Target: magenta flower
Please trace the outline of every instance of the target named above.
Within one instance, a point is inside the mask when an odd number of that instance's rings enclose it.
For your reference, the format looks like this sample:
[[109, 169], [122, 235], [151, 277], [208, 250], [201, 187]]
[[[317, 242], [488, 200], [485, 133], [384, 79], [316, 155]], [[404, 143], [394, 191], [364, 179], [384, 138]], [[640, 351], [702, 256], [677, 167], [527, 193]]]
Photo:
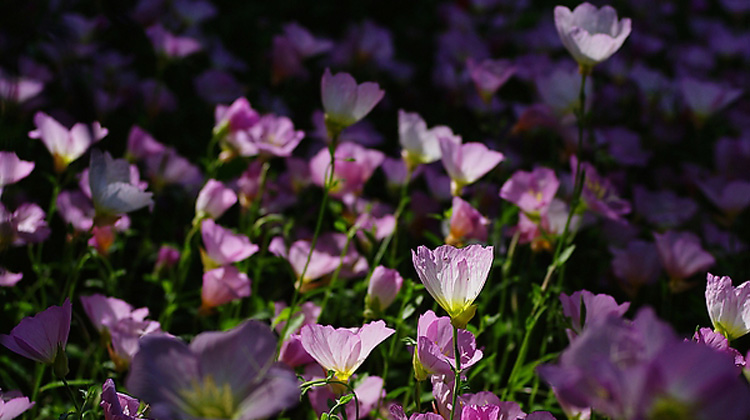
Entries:
[[114, 382], [111, 378], [106, 380], [102, 386], [101, 400], [100, 405], [104, 412], [105, 420], [134, 420], [144, 418], [138, 412], [140, 403], [137, 399], [121, 393], [117, 392]]
[[0, 420], [10, 420], [19, 416], [30, 408], [34, 406], [35, 402], [30, 402], [28, 397], [22, 397], [19, 391], [3, 392], [0, 389]]
[[273, 361], [276, 347], [276, 338], [268, 326], [256, 321], [247, 321], [226, 332], [212, 331], [198, 334], [189, 345], [174, 337], [163, 335], [149, 335], [140, 340], [140, 350], [134, 357], [126, 383], [127, 388], [137, 397], [151, 405], [151, 415], [155, 418], [177, 418], [189, 420], [226, 418], [247, 419], [257, 419], [270, 417], [298, 403], [300, 394], [297, 377], [291, 370]]
[[0, 287], [11, 287], [18, 283], [23, 277], [23, 273], [13, 273], [9, 271], [2, 267], [0, 267]]
[[176, 248], [170, 245], [162, 245], [159, 250], [157, 256], [154, 269], [157, 271], [174, 267], [179, 261], [180, 257], [180, 251]]
[[0, 251], [7, 246], [20, 246], [25, 244], [41, 242], [45, 240], [49, 236], [50, 232], [45, 219], [45, 213], [38, 205], [31, 203], [25, 203], [20, 205], [13, 213], [9, 213], [0, 202]]
[[369, 281], [366, 299], [366, 307], [377, 314], [385, 310], [395, 299], [403, 283], [403, 279], [397, 270], [387, 268], [383, 266], [377, 266], [373, 271]]
[[201, 219], [207, 217], [214, 219], [219, 218], [228, 209], [237, 202], [237, 195], [230, 189], [226, 187], [220, 182], [213, 179], [209, 179], [199, 193], [196, 202], [196, 219]]
[[399, 109], [398, 122], [399, 142], [402, 148], [402, 156], [408, 167], [412, 170], [419, 164], [426, 164], [439, 160], [441, 156], [441, 152], [438, 137], [445, 137], [452, 138], [456, 137], [448, 126], [436, 126], [429, 130], [426, 123], [419, 114], [406, 112]]
[[558, 33], [563, 44], [584, 71], [589, 71], [595, 65], [607, 59], [621, 47], [631, 30], [631, 20], [627, 18], [618, 21], [617, 12], [610, 6], [605, 6], [599, 9], [588, 3], [582, 3], [572, 11], [565, 6], [557, 6], [554, 10], [555, 24]]
[[356, 370], [365, 360], [376, 346], [393, 334], [395, 330], [386, 327], [385, 322], [381, 320], [364, 325], [358, 329], [339, 328], [335, 329], [331, 326], [324, 326], [317, 324], [304, 326], [301, 331], [301, 338], [304, 349], [327, 371], [334, 371], [337, 379], [343, 382], [347, 381]]
[[251, 282], [245, 273], [240, 272], [237, 268], [231, 265], [225, 265], [205, 272], [203, 276], [203, 284], [201, 292], [202, 303], [201, 310], [207, 312], [212, 308], [216, 307], [235, 300], [250, 296], [251, 290]]
[[507, 81], [516, 71], [516, 67], [510, 60], [495, 60], [485, 59], [478, 63], [471, 58], [467, 59], [467, 69], [478, 93], [485, 103], [490, 103], [492, 97], [502, 85], [504, 85]]
[[92, 200], [96, 211], [95, 224], [113, 224], [123, 213], [127, 213], [153, 204], [152, 193], [146, 192], [136, 183], [132, 182], [130, 165], [123, 159], [113, 159], [107, 151], [103, 154], [97, 150], [92, 150], [91, 159], [88, 177]]
[[750, 332], [750, 282], [746, 282], [735, 288], [732, 284], [732, 279], [727, 276], [719, 277], [708, 273], [705, 295], [709, 316], [716, 331], [726, 336], [730, 341], [743, 336]]
[[530, 215], [539, 215], [545, 213], [549, 207], [559, 187], [560, 183], [553, 170], [543, 167], [539, 167], [530, 172], [524, 171], [516, 171], [503, 185], [499, 192], [500, 197], [515, 204], [524, 212]]
[[99, 294], [95, 294], [90, 296], [82, 296], [80, 300], [84, 310], [94, 326], [100, 333], [123, 319], [133, 319], [138, 321], [142, 321], [148, 316], [149, 312], [147, 307], [140, 308], [134, 310], [130, 304], [120, 299], [109, 297]]
[[730, 346], [729, 340], [722, 334], [718, 332], [714, 332], [711, 328], [701, 328], [694, 333], [692, 341], [703, 344], [721, 353], [728, 355], [734, 359], [735, 365], [740, 368], [744, 367], [746, 363], [745, 359], [740, 352]]
[[204, 219], [201, 225], [201, 231], [205, 250], [202, 254], [204, 266], [207, 270], [220, 266], [230, 264], [241, 261], [255, 254], [259, 249], [258, 245], [252, 244], [247, 236], [240, 234], [236, 234], [229, 230], [218, 225], [211, 219]]
[[310, 242], [306, 240], [299, 240], [295, 242], [287, 249], [282, 237], [274, 237], [269, 244], [269, 251], [275, 255], [286, 259], [290, 264], [297, 278], [303, 285], [308, 284], [334, 271], [340, 263], [340, 255], [336, 255], [329, 253], [322, 249], [319, 245], [312, 253], [309, 264], [302, 279], [303, 271], [310, 253]]
[[670, 287], [673, 292], [678, 292], [683, 291], [693, 286], [685, 280], [699, 272], [705, 271], [715, 263], [714, 256], [703, 250], [699, 237], [689, 232], [668, 231], [662, 234], [654, 233], [656, 245], [662, 264], [670, 279]]
[[419, 277], [428, 292], [449, 315], [454, 325], [459, 328], [464, 328], [476, 312], [476, 307], [473, 303], [486, 282], [494, 257], [492, 246], [486, 247], [474, 245], [459, 249], [449, 245], [443, 245], [433, 251], [423, 246], [418, 247], [416, 252], [412, 251], [413, 263]]
[[467, 243], [472, 243], [477, 242], [482, 243], [487, 241], [487, 231], [490, 221], [486, 218], [477, 210], [468, 203], [459, 197], [453, 197], [451, 215], [448, 226], [449, 230], [445, 240], [446, 244], [456, 246], [462, 246]]
[[[415, 375], [418, 380], [424, 380], [429, 375], [451, 375], [454, 371], [456, 363], [453, 338], [453, 329], [450, 317], [437, 317], [434, 312], [428, 311], [419, 317], [417, 332], [417, 345], [414, 355], [414, 361]], [[461, 370], [465, 369], [470, 367], [482, 359], [483, 355], [482, 351], [477, 349], [475, 338], [471, 332], [461, 329], [458, 333], [458, 344]]]
[[183, 58], [199, 51], [203, 48], [198, 41], [189, 37], [177, 36], [169, 32], [160, 24], [156, 24], [146, 29], [146, 34], [151, 41], [156, 52], [170, 58]]
[[[355, 143], [344, 142], [338, 145], [334, 154], [335, 164], [333, 179], [333, 183], [330, 187], [330, 192], [333, 196], [340, 197], [349, 194], [360, 194], [365, 184], [383, 161], [385, 156], [382, 152], [372, 149], [365, 148]], [[331, 159], [329, 151], [323, 148], [310, 160], [310, 175], [313, 182], [320, 187], [324, 186], [331, 169]]]
[[[57, 359], [66, 357], [64, 351], [68, 338], [72, 313], [72, 308], [70, 300], [66, 299], [62, 306], [52, 306], [34, 316], [24, 318], [17, 326], [12, 329], [10, 335], [0, 335], [0, 343], [16, 353], [35, 361], [46, 364], [54, 364]], [[65, 359], [66, 364], [65, 369], [67, 374], [67, 360]]]
[[411, 416], [407, 417], [402, 406], [395, 404], [390, 407], [390, 413], [393, 420], [445, 420], [440, 414], [434, 413], [412, 413]]
[[384, 96], [384, 92], [376, 82], [366, 82], [358, 85], [354, 78], [349, 73], [339, 73], [333, 76], [328, 68], [326, 69], [321, 79], [321, 93], [322, 101], [325, 112], [325, 119], [329, 134], [333, 138], [337, 137], [341, 130], [357, 122], [366, 116]]
[[261, 154], [282, 157], [289, 157], [305, 135], [303, 131], [295, 129], [291, 120], [286, 117], [269, 114], [263, 116], [257, 123], [248, 129], [248, 134], [252, 147], [256, 149], [256, 154]]
[[658, 252], [656, 247], [653, 243], [639, 240], [634, 240], [629, 242], [625, 249], [609, 248], [613, 256], [611, 263], [613, 273], [620, 280], [620, 284], [629, 295], [634, 296], [641, 286], [655, 282], [661, 271], [661, 265]]
[[[606, 318], [610, 316], [621, 317], [626, 313], [630, 306], [630, 302], [626, 302], [618, 305], [614, 298], [605, 294], [594, 294], [586, 290], [581, 290], [573, 293], [569, 296], [562, 292], [559, 297], [562, 307], [563, 315], [570, 319], [572, 330], [567, 330], [568, 337], [571, 341], [585, 330], [585, 328], [600, 319]], [[580, 319], [583, 313], [583, 308], [585, 308], [585, 320]]]
[[18, 103], [22, 103], [32, 98], [41, 93], [44, 88], [44, 83], [41, 81], [26, 77], [20, 76], [14, 77], [0, 72], [0, 97], [8, 101]]
[[29, 175], [33, 170], [35, 165], [34, 162], [20, 160], [15, 152], [0, 152], [0, 195], [2, 195], [2, 191], [5, 186], [15, 183]]
[[[34, 122], [37, 128], [28, 133], [29, 137], [35, 139], [41, 139], [53, 157], [55, 169], [58, 173], [64, 171], [70, 163], [74, 161], [84, 154], [92, 144], [100, 140], [108, 134], [108, 130], [102, 127], [98, 122], [94, 122], [90, 127], [81, 123], [77, 123], [69, 130], [54, 119], [43, 112], [37, 112], [34, 117]], [[93, 132], [93, 138], [90, 136]]]
[[451, 191], [454, 196], [459, 196], [464, 186], [468, 185], [473, 183], [483, 176], [505, 159], [502, 153], [490, 150], [483, 143], [471, 143], [461, 144], [460, 137], [439, 137], [439, 143], [441, 151], [441, 157], [443, 165], [451, 179]]

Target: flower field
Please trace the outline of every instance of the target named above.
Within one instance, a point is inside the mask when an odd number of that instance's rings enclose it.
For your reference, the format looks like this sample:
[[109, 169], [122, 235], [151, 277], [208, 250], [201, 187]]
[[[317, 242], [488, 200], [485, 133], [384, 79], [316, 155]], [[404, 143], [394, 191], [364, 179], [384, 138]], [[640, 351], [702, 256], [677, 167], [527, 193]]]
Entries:
[[33, 1], [0, 4], [0, 329], [0, 419], [120, 420], [267, 419], [511, 420], [592, 419], [631, 420], [750, 420], [750, 218], [750, 4], [747, 0], [623, 1], [580, 3], [539, 0], [451, 0], [416, 2], [233, 2], [226, 0], [130, 0], [119, 2]]

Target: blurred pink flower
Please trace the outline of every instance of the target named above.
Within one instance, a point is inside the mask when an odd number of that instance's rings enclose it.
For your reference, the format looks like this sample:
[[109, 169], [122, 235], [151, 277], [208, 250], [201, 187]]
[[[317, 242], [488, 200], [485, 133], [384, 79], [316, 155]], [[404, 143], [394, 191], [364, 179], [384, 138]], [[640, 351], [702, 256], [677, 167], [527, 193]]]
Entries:
[[238, 200], [236, 194], [231, 189], [226, 187], [220, 182], [214, 179], [209, 179], [199, 193], [196, 202], [195, 210], [197, 219], [201, 219], [205, 217], [216, 219], [223, 215], [225, 211], [235, 204]]
[[258, 245], [252, 244], [247, 236], [240, 234], [236, 234], [229, 230], [218, 225], [211, 219], [204, 219], [201, 225], [201, 230], [204, 247], [204, 252], [201, 254], [204, 265], [205, 271], [224, 265], [230, 264], [241, 261], [255, 254], [259, 249]]
[[438, 137], [447, 137], [452, 138], [456, 137], [448, 126], [438, 126], [428, 129], [426, 123], [419, 114], [407, 112], [399, 109], [398, 120], [399, 142], [402, 148], [402, 157], [407, 164], [407, 167], [413, 171], [416, 166], [420, 164], [427, 164], [439, 160], [441, 156], [441, 152]]
[[191, 37], [177, 36], [164, 29], [164, 27], [157, 23], [146, 29], [146, 34], [151, 41], [156, 52], [170, 58], [182, 58], [198, 52], [202, 49], [201, 43]]
[[560, 183], [552, 169], [542, 167], [538, 167], [530, 172], [517, 170], [503, 185], [499, 192], [500, 197], [516, 205], [524, 212], [531, 215], [540, 215], [546, 213], [559, 187]]
[[0, 389], [0, 420], [10, 420], [19, 416], [33, 406], [34, 406], [35, 402], [30, 402], [28, 397], [22, 397], [19, 391], [3, 392]]
[[453, 197], [451, 215], [448, 226], [449, 230], [445, 240], [446, 244], [459, 247], [469, 243], [482, 243], [487, 241], [487, 231], [490, 221], [486, 218], [476, 209], [459, 197]]
[[370, 278], [367, 291], [366, 302], [366, 308], [371, 310], [376, 314], [382, 313], [395, 299], [403, 284], [403, 279], [397, 270], [387, 268], [383, 266], [377, 266], [373, 271]]
[[384, 92], [376, 82], [366, 82], [358, 85], [355, 79], [349, 73], [339, 73], [333, 76], [328, 68], [326, 69], [321, 79], [321, 94], [323, 106], [325, 113], [325, 119], [329, 134], [333, 138], [337, 137], [341, 130], [357, 122], [366, 116], [384, 96]]
[[690, 277], [699, 272], [706, 270], [715, 263], [714, 257], [702, 249], [700, 238], [693, 233], [687, 232], [668, 231], [662, 234], [654, 233], [657, 248], [662, 264], [670, 279], [670, 287], [674, 293], [686, 290], [694, 285], [685, 281]]
[[457, 136], [453, 137], [438, 137], [441, 153], [441, 157], [443, 165], [451, 180], [451, 194], [459, 197], [464, 186], [469, 185], [473, 183], [486, 174], [504, 160], [504, 154], [489, 149], [482, 143], [471, 143], [461, 144], [461, 138]]
[[9, 271], [2, 267], [0, 267], [0, 287], [11, 287], [20, 281], [23, 277], [23, 273], [13, 273]]
[[477, 63], [471, 57], [466, 62], [469, 74], [479, 94], [485, 103], [489, 103], [492, 97], [502, 85], [504, 85], [507, 81], [516, 71], [516, 66], [509, 60], [496, 60], [486, 59]]
[[[340, 197], [350, 194], [359, 195], [365, 184], [384, 160], [385, 155], [378, 150], [365, 148], [355, 143], [344, 142], [338, 145], [334, 154], [335, 166], [333, 177], [333, 183], [330, 187], [331, 196]], [[309, 165], [312, 182], [319, 186], [324, 186], [331, 169], [331, 159], [330, 152], [324, 148], [319, 151], [310, 161]]]
[[0, 154], [0, 195], [2, 195], [3, 188], [8, 185], [13, 184], [26, 177], [31, 173], [35, 166], [34, 162], [20, 160], [15, 152], [6, 152], [2, 151]]
[[251, 290], [251, 282], [245, 273], [240, 272], [237, 268], [231, 265], [225, 265], [205, 272], [203, 276], [203, 285], [201, 291], [202, 304], [201, 309], [204, 313], [208, 313], [213, 308], [235, 300], [250, 296]]
[[54, 119], [43, 112], [37, 112], [34, 117], [34, 121], [36, 129], [28, 133], [29, 137], [35, 139], [41, 139], [53, 157], [55, 170], [59, 173], [65, 170], [69, 164], [77, 159], [84, 154], [92, 144], [99, 141], [108, 134], [108, 130], [102, 127], [98, 122], [94, 122], [91, 126], [81, 123], [77, 123], [69, 130]]

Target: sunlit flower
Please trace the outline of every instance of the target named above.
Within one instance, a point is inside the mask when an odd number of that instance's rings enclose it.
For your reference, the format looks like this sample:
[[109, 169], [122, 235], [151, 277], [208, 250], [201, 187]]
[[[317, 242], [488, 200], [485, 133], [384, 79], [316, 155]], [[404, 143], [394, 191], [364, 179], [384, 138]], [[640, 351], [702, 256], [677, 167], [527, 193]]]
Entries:
[[600, 9], [588, 3], [582, 3], [572, 11], [566, 7], [562, 6], [555, 7], [554, 14], [557, 31], [565, 47], [581, 67], [582, 71], [589, 71], [595, 65], [607, 59], [619, 49], [631, 32], [631, 20], [627, 18], [619, 20], [615, 9], [610, 6], [605, 6]]
[[325, 112], [325, 121], [331, 138], [337, 137], [341, 130], [357, 122], [366, 116], [384, 96], [384, 92], [376, 82], [366, 82], [358, 85], [355, 79], [349, 73], [339, 73], [333, 76], [328, 68], [326, 69], [321, 81], [321, 93], [322, 101]]
[[504, 155], [499, 152], [488, 149], [483, 143], [476, 142], [461, 144], [461, 138], [457, 136], [455, 137], [439, 137], [439, 143], [441, 151], [441, 159], [444, 167], [451, 179], [451, 193], [455, 196], [459, 196], [464, 186], [472, 184], [482, 177], [504, 160]]
[[708, 273], [705, 295], [709, 316], [716, 331], [726, 336], [730, 341], [743, 336], [750, 332], [750, 282], [745, 282], [735, 288], [732, 284], [732, 279], [727, 276], [719, 277]]
[[418, 247], [416, 252], [412, 250], [413, 263], [419, 277], [428, 292], [449, 315], [454, 325], [459, 328], [464, 328], [476, 312], [476, 307], [473, 303], [486, 282], [494, 257], [492, 246], [486, 247], [474, 245], [459, 249], [449, 245], [443, 245], [433, 251], [423, 246]]
[[309, 325], [302, 328], [301, 333], [302, 346], [325, 370], [334, 372], [338, 380], [346, 382], [357, 369], [365, 360], [376, 346], [393, 334], [395, 330], [386, 327], [385, 322], [381, 320], [364, 325], [359, 328], [341, 328], [335, 329], [331, 326], [325, 326], [317, 324]]
[[64, 171], [69, 164], [77, 159], [86, 152], [91, 145], [100, 140], [108, 134], [108, 130], [102, 127], [98, 122], [94, 122], [90, 127], [87, 124], [77, 123], [69, 130], [57, 121], [48, 115], [42, 112], [37, 112], [34, 117], [34, 122], [37, 128], [28, 134], [30, 138], [39, 139], [43, 142], [53, 157], [55, 170], [58, 172]]

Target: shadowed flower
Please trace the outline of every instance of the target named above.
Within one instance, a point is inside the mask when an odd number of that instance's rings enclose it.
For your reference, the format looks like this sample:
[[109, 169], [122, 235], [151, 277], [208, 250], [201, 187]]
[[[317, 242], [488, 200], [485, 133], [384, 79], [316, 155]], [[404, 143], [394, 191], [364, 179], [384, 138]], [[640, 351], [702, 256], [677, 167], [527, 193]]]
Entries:
[[15, 273], [8, 271], [4, 268], [0, 266], [0, 287], [11, 287], [20, 281], [23, 277], [23, 273]]
[[490, 103], [492, 97], [503, 84], [516, 72], [516, 68], [510, 60], [494, 60], [486, 59], [478, 63], [471, 58], [467, 59], [467, 66], [470, 76], [473, 81], [477, 91], [485, 103]]
[[610, 248], [613, 257], [611, 261], [612, 270], [614, 274], [620, 281], [620, 285], [630, 296], [634, 296], [643, 285], [649, 284], [655, 282], [661, 271], [661, 265], [656, 247], [653, 243], [639, 240], [631, 240], [624, 249]]
[[203, 285], [201, 291], [202, 304], [201, 309], [204, 313], [210, 311], [210, 309], [241, 298], [250, 296], [251, 290], [251, 282], [245, 273], [240, 272], [237, 268], [231, 265], [226, 265], [205, 272], [203, 276]]
[[[350, 194], [360, 194], [365, 184], [384, 160], [385, 155], [378, 150], [365, 148], [355, 143], [345, 142], [338, 145], [334, 154], [335, 164], [333, 179], [333, 184], [329, 186], [331, 195], [336, 197], [340, 197]], [[318, 186], [324, 186], [328, 178], [331, 168], [331, 157], [329, 151], [323, 148], [309, 162], [311, 180]]]
[[426, 123], [419, 114], [407, 112], [399, 109], [398, 122], [399, 142], [402, 148], [402, 157], [407, 165], [407, 169], [413, 171], [417, 165], [430, 163], [439, 160], [441, 156], [441, 152], [438, 137], [456, 137], [448, 126], [438, 126], [428, 129]]
[[627, 18], [619, 20], [615, 9], [610, 6], [605, 6], [600, 9], [588, 3], [582, 3], [572, 11], [565, 6], [556, 6], [554, 10], [554, 18], [557, 31], [564, 46], [578, 63], [583, 72], [590, 72], [593, 66], [607, 59], [620, 48], [631, 31], [631, 20]]
[[346, 382], [356, 370], [365, 360], [376, 346], [393, 334], [395, 330], [386, 327], [385, 322], [381, 320], [364, 325], [360, 328], [341, 328], [335, 329], [331, 326], [325, 326], [317, 324], [303, 326], [301, 333], [301, 339], [304, 349], [327, 371], [333, 371], [338, 381]]
[[426, 290], [449, 315], [454, 325], [459, 328], [464, 328], [474, 315], [477, 307], [473, 303], [486, 282], [494, 257], [492, 246], [486, 247], [474, 245], [459, 249], [449, 245], [443, 245], [433, 251], [423, 246], [418, 247], [415, 253], [412, 249], [412, 260], [417, 273]]
[[33, 406], [34, 406], [35, 402], [30, 402], [28, 397], [22, 397], [19, 391], [3, 392], [0, 389], [0, 420], [10, 420], [17, 417]]
[[108, 134], [108, 130], [102, 127], [97, 121], [90, 126], [80, 123], [75, 124], [70, 130], [67, 129], [57, 121], [48, 115], [42, 112], [37, 112], [34, 117], [34, 122], [37, 128], [27, 134], [30, 138], [41, 139], [53, 157], [54, 163], [55, 171], [59, 173], [65, 170], [69, 164], [79, 158], [94, 143], [99, 141]]
[[728, 340], [733, 340], [743, 336], [750, 332], [750, 282], [746, 282], [735, 288], [732, 284], [732, 279], [727, 276], [719, 277], [708, 273], [705, 295], [709, 316], [716, 331], [724, 335]]
[[[358, 411], [354, 400], [345, 405], [346, 419], [357, 419], [370, 418], [369, 414], [385, 396], [383, 388], [384, 382], [382, 378], [375, 376], [369, 376], [357, 383], [353, 390], [359, 404]], [[308, 395], [312, 408], [318, 416], [329, 411], [331, 406], [331, 402], [336, 400], [336, 394], [332, 391], [332, 387], [314, 387], [308, 391]], [[305, 370], [305, 380], [324, 379], [325, 373], [317, 364], [311, 364]], [[355, 415], [359, 412], [359, 418]]]
[[543, 167], [539, 167], [530, 172], [524, 171], [516, 171], [503, 185], [499, 193], [500, 197], [515, 204], [524, 212], [530, 215], [539, 215], [545, 213], [549, 207], [559, 187], [560, 183], [552, 169]]
[[715, 83], [699, 81], [691, 78], [685, 78], [680, 81], [680, 88], [685, 101], [692, 113], [697, 117], [699, 122], [701, 122], [713, 114], [719, 111], [739, 98], [743, 92], [741, 89], [732, 89]]
[[156, 52], [170, 58], [183, 58], [199, 51], [202, 49], [201, 43], [190, 37], [177, 36], [169, 32], [160, 24], [156, 24], [146, 29], [146, 34], [151, 41]]
[[452, 203], [451, 216], [449, 222], [449, 231], [445, 240], [446, 244], [460, 247], [467, 243], [476, 242], [482, 243], [487, 241], [487, 229], [490, 221], [486, 218], [476, 209], [459, 197], [454, 197]]
[[128, 213], [153, 204], [152, 193], [143, 191], [140, 186], [132, 182], [130, 165], [123, 159], [113, 159], [108, 152], [103, 153], [94, 149], [91, 154], [91, 160], [88, 177], [92, 200], [96, 211], [95, 224], [111, 225], [124, 213]]
[[117, 392], [114, 382], [111, 378], [106, 380], [102, 386], [101, 400], [100, 405], [104, 412], [105, 420], [134, 420], [144, 418], [138, 412], [140, 402], [136, 399], [125, 394]]
[[140, 349], [132, 361], [130, 373], [126, 381], [127, 388], [136, 396], [151, 405], [151, 413], [155, 418], [195, 420], [202, 419], [239, 419], [246, 420], [267, 418], [298, 403], [300, 394], [297, 378], [293, 372], [273, 361], [276, 345], [276, 338], [270, 328], [258, 321], [247, 321], [227, 332], [210, 331], [197, 335], [189, 345], [176, 338], [164, 335], [149, 335], [140, 340]]
[[[434, 312], [428, 311], [419, 317], [417, 332], [417, 347], [414, 353], [414, 359], [415, 377], [419, 380], [424, 380], [430, 375], [451, 375], [455, 368], [455, 357], [453, 337], [453, 328], [449, 317], [437, 317]], [[461, 328], [458, 332], [458, 344], [460, 359], [460, 365], [462, 370], [470, 367], [482, 359], [483, 355], [482, 351], [477, 349], [474, 334]]]
[[241, 261], [253, 255], [259, 250], [259, 246], [251, 243], [247, 236], [240, 234], [236, 234], [229, 230], [218, 225], [211, 219], [204, 219], [201, 225], [201, 230], [203, 242], [205, 249], [201, 254], [205, 271], [221, 266]]
[[52, 306], [34, 316], [25, 318], [11, 331], [10, 335], [0, 335], [0, 343], [14, 352], [32, 360], [45, 364], [54, 365], [56, 375], [61, 379], [68, 371], [65, 349], [69, 335], [72, 312], [72, 306], [70, 300], [66, 299], [62, 306]]
[[5, 186], [15, 183], [29, 175], [35, 166], [34, 162], [20, 160], [15, 152], [0, 152], [0, 195], [2, 195], [2, 191]]
[[366, 308], [377, 314], [382, 313], [395, 299], [403, 283], [403, 279], [397, 270], [387, 268], [383, 266], [377, 266], [373, 271], [369, 281], [366, 299]]
[[697, 273], [705, 270], [714, 265], [716, 259], [702, 248], [700, 238], [692, 233], [685, 232], [668, 231], [662, 234], [654, 233], [656, 245], [662, 264], [670, 279], [670, 287], [673, 292], [678, 292], [686, 290], [694, 285], [685, 280]]
[[[622, 317], [629, 308], [631, 303], [627, 302], [618, 305], [614, 298], [605, 294], [594, 294], [586, 290], [581, 290], [573, 293], [569, 296], [565, 293], [561, 293], [559, 298], [561, 302], [562, 306], [563, 315], [570, 319], [572, 330], [566, 330], [568, 336], [571, 341], [583, 332], [585, 327], [592, 324], [597, 320], [611, 316]], [[580, 318], [584, 312], [582, 305], [585, 309], [585, 321]]]
[[336, 138], [343, 129], [357, 122], [366, 116], [384, 96], [384, 92], [376, 82], [366, 82], [358, 85], [355, 79], [349, 73], [339, 73], [333, 76], [328, 68], [326, 69], [321, 79], [321, 94], [325, 115], [325, 121], [329, 134], [332, 139]]

